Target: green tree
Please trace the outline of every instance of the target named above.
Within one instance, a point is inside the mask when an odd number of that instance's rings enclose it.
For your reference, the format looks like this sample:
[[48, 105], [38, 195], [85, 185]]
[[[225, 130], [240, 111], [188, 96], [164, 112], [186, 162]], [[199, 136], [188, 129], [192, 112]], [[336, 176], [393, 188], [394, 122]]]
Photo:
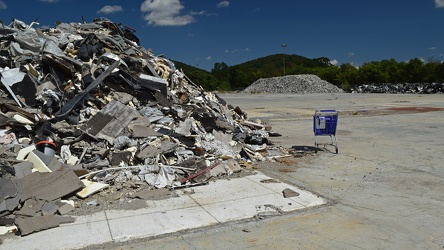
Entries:
[[405, 81], [409, 83], [417, 83], [422, 82], [425, 77], [425, 70], [423, 61], [417, 58], [414, 58], [404, 65], [403, 70], [405, 72], [403, 72], [406, 77]]
[[358, 70], [356, 67], [349, 63], [345, 63], [345, 64], [340, 65], [340, 71], [337, 76], [337, 81], [342, 85], [337, 85], [346, 91], [349, 91], [354, 87], [359, 84], [358, 79], [357, 81], [358, 75]]

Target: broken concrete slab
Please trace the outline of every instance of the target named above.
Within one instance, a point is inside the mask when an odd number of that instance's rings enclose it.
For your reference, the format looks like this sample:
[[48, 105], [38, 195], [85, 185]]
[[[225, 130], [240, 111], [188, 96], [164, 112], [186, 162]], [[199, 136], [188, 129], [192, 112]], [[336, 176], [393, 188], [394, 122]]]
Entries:
[[299, 193], [291, 189], [287, 188], [282, 191], [284, 198], [296, 197], [300, 195]]
[[28, 161], [23, 161], [25, 162], [16, 163], [18, 164], [13, 165], [15, 172], [15, 177], [19, 179], [20, 179], [26, 176], [27, 175], [32, 173], [32, 169], [33, 165], [32, 163]]
[[12, 211], [17, 207], [18, 207], [19, 203], [23, 196], [22, 190], [22, 186], [20, 182], [20, 181], [15, 178], [9, 179], [4, 178], [0, 178], [0, 216], [3, 212]]
[[21, 182], [23, 186], [23, 200], [26, 200], [32, 197], [34, 197], [45, 200], [52, 201], [70, 194], [84, 187], [84, 185], [73, 171], [68, 169], [69, 170], [61, 170], [48, 173], [38, 172], [34, 172], [28, 175], [21, 179]]
[[159, 198], [163, 197], [167, 197], [171, 195], [172, 193], [169, 189], [165, 188], [162, 188], [158, 189], [145, 189], [137, 192], [132, 195], [130, 197], [143, 199], [145, 200]]
[[56, 219], [58, 220], [59, 224], [63, 224], [72, 223], [76, 221], [76, 218], [71, 216], [61, 216], [55, 215]]
[[56, 201], [55, 203], [57, 204], [58, 208], [57, 212], [61, 215], [64, 215], [74, 210], [75, 208], [75, 206], [74, 201], [70, 200], [71, 201], [65, 200], [61, 200], [63, 201]]
[[55, 215], [59, 208], [59, 207], [55, 202], [51, 201], [47, 201], [42, 207], [41, 209], [42, 215]]
[[17, 189], [12, 179], [0, 178], [0, 202], [5, 200], [9, 198], [15, 197], [17, 194]]
[[41, 209], [46, 202], [45, 200], [35, 199], [37, 198], [33, 198], [26, 200], [23, 204], [20, 210], [14, 213], [17, 215], [25, 216], [30, 217], [35, 216]]
[[52, 215], [43, 215], [45, 216], [25, 217], [20, 217], [16, 218], [14, 223], [15, 223], [19, 230], [21, 235], [24, 236], [31, 234], [31, 233], [40, 231], [56, 227], [58, 227], [60, 224], [56, 216]]

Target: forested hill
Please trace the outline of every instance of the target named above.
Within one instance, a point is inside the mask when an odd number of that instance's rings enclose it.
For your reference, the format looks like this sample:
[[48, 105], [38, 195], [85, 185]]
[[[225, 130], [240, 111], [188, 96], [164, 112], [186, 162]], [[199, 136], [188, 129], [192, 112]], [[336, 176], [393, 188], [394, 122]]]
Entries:
[[403, 83], [421, 83], [444, 82], [444, 63], [430, 59], [426, 62], [417, 58], [412, 59], [407, 62], [398, 62], [392, 59], [365, 63], [358, 68], [348, 63], [337, 66], [330, 64], [330, 60], [324, 57], [311, 59], [298, 55], [276, 54], [256, 59], [237, 65], [229, 66], [223, 62], [215, 63], [213, 69], [209, 72], [177, 61], [173, 61], [178, 69], [182, 69], [187, 76], [194, 82], [202, 86], [207, 90], [236, 90], [245, 88], [260, 78], [268, 78], [286, 75], [309, 74], [313, 74], [347, 91], [358, 85], [362, 84]]

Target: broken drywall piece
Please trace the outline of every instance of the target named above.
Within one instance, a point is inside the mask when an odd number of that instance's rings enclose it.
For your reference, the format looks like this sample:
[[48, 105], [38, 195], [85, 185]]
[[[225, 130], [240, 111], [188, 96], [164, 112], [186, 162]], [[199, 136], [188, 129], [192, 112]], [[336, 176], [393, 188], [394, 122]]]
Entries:
[[28, 154], [27, 160], [33, 164], [33, 168], [35, 171], [42, 172], [52, 172], [52, 170], [48, 168], [48, 167], [42, 159], [39, 156], [38, 157], [36, 151], [38, 150], [34, 150]]
[[110, 185], [108, 184], [100, 183], [87, 180], [81, 180], [84, 185], [84, 188], [80, 191], [76, 193], [77, 196], [81, 198], [85, 198], [108, 187]]
[[[4, 235], [10, 233], [15, 233], [13, 232], [17, 231], [17, 226], [13, 225], [11, 226], [0, 226], [0, 235]], [[0, 240], [0, 244], [2, 243]]]
[[20, 150], [17, 155], [16, 159], [18, 160], [22, 160], [23, 161], [27, 157], [29, 153], [36, 149], [36, 146], [34, 145], [30, 145], [30, 146], [20, 149]]

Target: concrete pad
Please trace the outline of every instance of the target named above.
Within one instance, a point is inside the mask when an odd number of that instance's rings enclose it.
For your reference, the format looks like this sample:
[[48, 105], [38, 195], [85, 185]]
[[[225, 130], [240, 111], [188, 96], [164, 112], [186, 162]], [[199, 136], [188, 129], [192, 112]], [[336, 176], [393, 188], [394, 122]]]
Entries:
[[163, 200], [150, 200], [146, 201], [148, 207], [135, 210], [128, 210], [123, 212], [119, 210], [109, 210], [105, 211], [107, 219], [114, 219], [133, 216], [142, 215], [153, 213], [159, 213], [165, 211], [180, 209], [195, 207], [199, 206], [193, 199], [186, 195], [181, 195], [183, 196], [175, 197]]
[[258, 172], [254, 175], [246, 176], [245, 178], [250, 180], [274, 192], [275, 193], [279, 194], [283, 197], [282, 191], [287, 188], [289, 188], [299, 193], [299, 196], [287, 198], [285, 198], [297, 202], [305, 206], [306, 207], [310, 207], [322, 205], [326, 203], [327, 201], [319, 196], [310, 192], [296, 188], [293, 188], [289, 185], [285, 183], [281, 182], [272, 182], [262, 183], [259, 181], [269, 179], [271, 178], [260, 172]]
[[[250, 218], [253, 218], [254, 216], [263, 214], [270, 215], [279, 215], [279, 210], [283, 212], [287, 212], [305, 208], [304, 206], [293, 201], [280, 197], [275, 194], [269, 194], [258, 196], [240, 199], [214, 203], [201, 206], [220, 223]], [[277, 208], [278, 210], [271, 208], [273, 207]]]
[[80, 249], [93, 244], [99, 244], [112, 241], [111, 235], [109, 230], [107, 220], [92, 222], [78, 224], [74, 223], [72, 224], [64, 224], [59, 227], [28, 235], [29, 236], [21, 237], [13, 236], [13, 238], [4, 238], [2, 246], [6, 249], [48, 249], [46, 250], [55, 249]]
[[[299, 188], [283, 183], [260, 183], [261, 179], [271, 179], [258, 171], [255, 175], [228, 180], [218, 180], [205, 186], [193, 187], [194, 192], [185, 193], [179, 196], [163, 200], [146, 200], [147, 207], [135, 210], [109, 210], [86, 216], [75, 216], [75, 223], [61, 224], [59, 227], [31, 234], [25, 237], [17, 237], [5, 239], [3, 246], [13, 249], [62, 249], [83, 248], [89, 245], [115, 241], [126, 241], [130, 239], [157, 236], [182, 230], [203, 227], [257, 216], [270, 216], [305, 208], [311, 205], [325, 204], [325, 200]], [[284, 198], [281, 191], [287, 187], [300, 193], [299, 197]]]
[[190, 195], [197, 203], [201, 205], [212, 204], [220, 202], [243, 199], [251, 197], [259, 197], [263, 195], [272, 194], [272, 191], [260, 185], [245, 178], [236, 178], [238, 179], [224, 180], [218, 180], [215, 182], [210, 182], [209, 184], [202, 187], [194, 187], [195, 193]]
[[194, 228], [211, 225], [218, 223], [214, 218], [201, 207], [193, 207], [191, 208], [180, 209], [142, 215], [109, 220], [109, 224], [113, 239], [117, 241], [125, 241], [134, 238], [146, 237], [175, 232], [181, 230]]

